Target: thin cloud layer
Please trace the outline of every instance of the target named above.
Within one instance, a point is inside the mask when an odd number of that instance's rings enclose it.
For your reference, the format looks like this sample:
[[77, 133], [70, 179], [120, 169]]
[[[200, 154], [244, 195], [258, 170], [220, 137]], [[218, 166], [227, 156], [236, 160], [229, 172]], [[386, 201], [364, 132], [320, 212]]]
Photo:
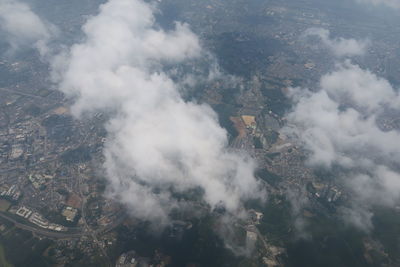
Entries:
[[362, 41], [354, 39], [346, 39], [341, 37], [339, 38], [331, 38], [329, 30], [321, 28], [310, 28], [305, 32], [305, 36], [315, 36], [319, 37], [323, 45], [327, 47], [335, 56], [339, 57], [352, 56], [356, 56], [363, 55], [366, 51], [368, 45], [368, 41]]
[[357, 2], [362, 3], [370, 4], [375, 5], [383, 5], [388, 7], [393, 8], [399, 9], [400, 7], [400, 0], [357, 0]]
[[0, 0], [0, 31], [5, 37], [5, 39], [10, 46], [10, 51], [14, 52], [21, 48], [32, 47], [38, 50], [42, 56], [47, 53], [47, 44], [52, 36], [56, 31], [54, 26], [41, 20], [30, 8], [27, 4], [14, 0]]
[[389, 82], [349, 62], [337, 66], [335, 71], [325, 75], [321, 78], [319, 91], [315, 92], [299, 88], [291, 88], [290, 96], [294, 102], [294, 108], [287, 118], [292, 127], [285, 128], [288, 133], [296, 137], [310, 153], [309, 160], [310, 165], [331, 169], [338, 166], [343, 172], [344, 182], [350, 191], [354, 193], [352, 208], [343, 213], [351, 216], [345, 218], [359, 225], [361, 221], [365, 230], [371, 226], [370, 221], [365, 219], [370, 217], [368, 209], [373, 205], [381, 205], [394, 206], [400, 199], [400, 175], [398, 171], [398, 165], [400, 156], [399, 131], [395, 129], [385, 130], [377, 124], [381, 117], [400, 109], [400, 98], [396, 90], [391, 86]]
[[165, 31], [156, 26], [152, 6], [140, 0], [112, 0], [101, 6], [99, 14], [87, 21], [83, 28], [86, 38], [84, 42], [72, 46], [68, 52], [54, 60], [55, 77], [59, 79], [60, 89], [67, 95], [77, 100], [71, 110], [78, 116], [96, 111], [108, 111], [114, 114], [106, 125], [108, 136], [104, 151], [106, 160], [104, 165], [110, 185], [112, 195], [127, 205], [136, 217], [153, 220], [167, 220], [169, 211], [173, 208], [187, 205], [172, 196], [177, 193], [181, 194], [191, 190], [197, 190], [204, 202], [212, 208], [223, 206], [232, 214], [241, 210], [242, 201], [253, 198], [264, 198], [253, 175], [255, 164], [250, 157], [229, 151], [226, 131], [218, 125], [217, 114], [207, 105], [184, 101], [179, 92], [179, 88], [162, 68], [167, 65], [179, 64], [201, 57], [204, 53], [195, 34], [192, 33], [186, 24], [176, 23], [175, 30]]

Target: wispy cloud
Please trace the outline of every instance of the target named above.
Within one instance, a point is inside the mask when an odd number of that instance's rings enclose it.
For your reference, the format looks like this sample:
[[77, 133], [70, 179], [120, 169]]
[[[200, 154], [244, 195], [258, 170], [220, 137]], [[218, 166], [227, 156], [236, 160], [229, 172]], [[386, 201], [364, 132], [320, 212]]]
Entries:
[[370, 4], [375, 5], [382, 5], [393, 8], [399, 9], [400, 7], [400, 1], [398, 0], [356, 0], [357, 2], [362, 3]]
[[400, 174], [397, 167], [399, 162], [400, 150], [399, 140], [400, 132], [395, 129], [383, 129], [378, 122], [387, 115], [400, 110], [400, 99], [399, 95], [389, 82], [347, 61], [336, 66], [336, 70], [323, 76], [320, 82], [318, 91], [313, 92], [306, 89], [296, 88], [291, 89], [290, 96], [294, 103], [294, 108], [287, 118], [292, 127], [287, 127], [286, 131], [296, 137], [310, 153], [309, 160], [309, 165], [331, 169], [336, 166], [342, 171], [337, 176], [343, 176], [343, 182], [352, 194], [352, 211], [347, 210], [344, 214], [356, 216], [351, 219], [357, 224], [364, 223], [365, 228], [371, 227], [368, 220], [369, 208], [373, 205], [384, 205], [393, 206], [400, 198]]
[[368, 41], [364, 40], [348, 39], [340, 37], [341, 38], [332, 38], [329, 30], [321, 28], [310, 28], [304, 33], [305, 37], [313, 36], [317, 36], [320, 40], [322, 44], [328, 48], [336, 57], [357, 56], [365, 54], [368, 45]]
[[12, 53], [22, 48], [32, 47], [38, 50], [42, 56], [48, 52], [47, 44], [52, 36], [56, 32], [56, 28], [52, 25], [44, 21], [35, 14], [27, 4], [14, 0], [0, 0], [0, 33], [3, 33], [5, 37], [5, 41], [10, 45], [10, 52]]

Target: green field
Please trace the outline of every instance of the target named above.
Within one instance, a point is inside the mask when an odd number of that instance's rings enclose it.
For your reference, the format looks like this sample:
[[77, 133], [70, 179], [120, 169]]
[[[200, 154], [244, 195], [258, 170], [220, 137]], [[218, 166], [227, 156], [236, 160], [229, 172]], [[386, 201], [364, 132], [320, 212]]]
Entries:
[[4, 249], [2, 245], [0, 245], [0, 266], [5, 267], [12, 267], [14, 266], [7, 261]]

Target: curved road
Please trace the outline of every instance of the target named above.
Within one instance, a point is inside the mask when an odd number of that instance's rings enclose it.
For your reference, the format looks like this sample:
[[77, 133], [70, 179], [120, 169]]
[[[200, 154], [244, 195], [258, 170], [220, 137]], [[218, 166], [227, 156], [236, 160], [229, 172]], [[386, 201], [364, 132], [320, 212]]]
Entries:
[[81, 232], [77, 233], [74, 233], [58, 232], [44, 229], [21, 223], [3, 213], [0, 212], [0, 217], [7, 220], [11, 222], [18, 228], [29, 231], [46, 236], [54, 238], [59, 238], [63, 239], [68, 238], [78, 238], [84, 235], [86, 235], [85, 234]]
[[[0, 212], [0, 217], [7, 220], [11, 222], [18, 228], [29, 231], [46, 236], [54, 238], [66, 239], [67, 238], [78, 238], [87, 234], [81, 231], [76, 233], [60, 232], [58, 232], [50, 230], [46, 230], [46, 229], [33, 226], [27, 224], [21, 223], [10, 217], [2, 212]], [[127, 218], [126, 214], [119, 216], [119, 219], [108, 225], [94, 231], [96, 235], [97, 234], [103, 234], [109, 232], [115, 228], [119, 225]]]

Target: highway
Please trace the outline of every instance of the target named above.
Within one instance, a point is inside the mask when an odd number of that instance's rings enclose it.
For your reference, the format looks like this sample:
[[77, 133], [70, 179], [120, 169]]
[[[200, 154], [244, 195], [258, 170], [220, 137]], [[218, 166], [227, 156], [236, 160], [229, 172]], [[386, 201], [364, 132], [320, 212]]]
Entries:
[[0, 88], [1, 91], [4, 91], [9, 93], [16, 94], [24, 96], [36, 98], [43, 99], [44, 97], [37, 95], [32, 94], [19, 91], [9, 89], [5, 88]]
[[74, 233], [59, 232], [43, 229], [44, 228], [35, 227], [30, 225], [24, 224], [19, 222], [7, 215], [2, 212], [0, 212], [0, 217], [7, 220], [11, 222], [15, 225], [15, 227], [25, 230], [38, 234], [52, 238], [64, 239], [73, 238], [78, 238], [84, 235], [86, 235], [82, 232]]
[[[75, 233], [65, 232], [58, 232], [37, 227], [19, 222], [9, 216], [3, 212], [0, 212], [0, 217], [7, 220], [15, 225], [15, 227], [48, 237], [55, 238], [63, 239], [74, 238], [79, 238], [85, 235], [90, 235], [86, 233], [79, 229], [79, 231]], [[92, 233], [96, 235], [101, 235], [111, 231], [121, 224], [127, 217], [127, 215], [123, 214], [115, 221], [108, 225], [94, 231]]]

